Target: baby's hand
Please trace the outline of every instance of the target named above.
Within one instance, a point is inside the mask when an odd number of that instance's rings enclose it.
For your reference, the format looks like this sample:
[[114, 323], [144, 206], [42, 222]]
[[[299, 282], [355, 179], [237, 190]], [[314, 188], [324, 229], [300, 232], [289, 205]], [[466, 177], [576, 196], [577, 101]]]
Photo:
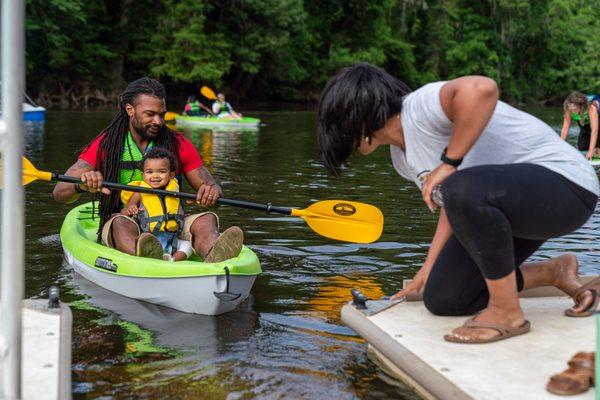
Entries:
[[121, 212], [122, 215], [132, 216], [137, 214], [139, 211], [137, 205], [129, 205], [131, 206], [126, 206]]

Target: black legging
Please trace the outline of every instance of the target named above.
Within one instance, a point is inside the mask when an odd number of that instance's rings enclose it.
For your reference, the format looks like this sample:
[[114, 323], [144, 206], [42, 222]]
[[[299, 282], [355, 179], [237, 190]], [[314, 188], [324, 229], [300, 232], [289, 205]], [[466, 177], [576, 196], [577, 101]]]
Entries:
[[483, 165], [456, 172], [445, 181], [442, 188], [445, 208], [453, 233], [436, 260], [424, 289], [424, 302], [429, 311], [438, 315], [469, 315], [486, 308], [489, 296], [484, 278], [493, 279], [503, 278], [516, 269], [518, 291], [523, 288], [523, 277], [518, 267], [548, 239], [568, 234], [583, 225], [594, 211], [598, 197], [547, 168], [531, 164], [512, 164], [508, 165]]
[[[580, 126], [580, 130], [577, 143], [577, 146], [580, 151], [588, 151], [589, 149], [591, 137], [591, 124]], [[596, 148], [600, 148], [600, 136], [596, 143]]]

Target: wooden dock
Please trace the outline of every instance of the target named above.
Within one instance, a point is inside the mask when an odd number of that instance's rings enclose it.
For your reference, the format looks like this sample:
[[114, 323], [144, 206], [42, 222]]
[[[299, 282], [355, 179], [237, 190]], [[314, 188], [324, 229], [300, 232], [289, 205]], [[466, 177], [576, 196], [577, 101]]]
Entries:
[[59, 304], [58, 308], [48, 308], [48, 300], [25, 300], [22, 312], [22, 400], [71, 400], [71, 337], [72, 315], [69, 307], [63, 304]]
[[[526, 318], [531, 322], [532, 328], [528, 334], [489, 344], [457, 344], [444, 341], [443, 335], [462, 324], [467, 317], [439, 317], [429, 313], [421, 301], [409, 301], [397, 304], [372, 315], [349, 304], [342, 308], [342, 320], [368, 342], [372, 354], [387, 373], [402, 381], [422, 397], [428, 399], [557, 399], [566, 397], [553, 395], [544, 389], [550, 376], [565, 369], [569, 358], [578, 351], [592, 351], [596, 349], [595, 318], [570, 318], [563, 315], [563, 310], [572, 306], [572, 300], [551, 290], [539, 290], [524, 296], [541, 295], [545, 297], [529, 297], [520, 299]], [[595, 389], [591, 388], [584, 394], [568, 397], [577, 400], [595, 398]]]

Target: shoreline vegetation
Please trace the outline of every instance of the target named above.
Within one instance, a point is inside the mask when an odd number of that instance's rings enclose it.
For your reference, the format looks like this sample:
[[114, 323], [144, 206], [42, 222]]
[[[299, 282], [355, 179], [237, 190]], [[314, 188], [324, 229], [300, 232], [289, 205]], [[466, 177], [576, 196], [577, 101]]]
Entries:
[[503, 100], [515, 104], [558, 105], [571, 90], [600, 93], [600, 67], [596, 59], [600, 49], [597, 33], [600, 29], [600, 11], [595, 0], [549, 0], [539, 1], [517, 0], [384, 0], [380, 2], [335, 0], [312, 2], [297, 0], [160, 0], [156, 1], [110, 0], [87, 2], [79, 0], [27, 0], [27, 90], [36, 101], [44, 105], [81, 107], [112, 104], [127, 81], [146, 75], [159, 79], [176, 98], [198, 93], [199, 86], [206, 85], [226, 93], [230, 101], [314, 104], [323, 85], [339, 68], [363, 61], [376, 64], [416, 88], [430, 81], [449, 79], [462, 75], [477, 74], [489, 76], [498, 82]]

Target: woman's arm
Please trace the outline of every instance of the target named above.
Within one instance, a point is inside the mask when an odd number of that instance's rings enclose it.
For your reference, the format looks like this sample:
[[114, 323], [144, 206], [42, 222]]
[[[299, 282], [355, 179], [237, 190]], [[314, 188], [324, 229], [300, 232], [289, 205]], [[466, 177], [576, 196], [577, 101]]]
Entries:
[[[490, 78], [479, 76], [467, 76], [450, 81], [443, 86], [440, 92], [440, 100], [444, 113], [453, 123], [451, 136], [446, 153], [447, 157], [453, 159], [462, 159], [477, 140], [493, 115], [499, 96], [499, 91], [496, 82]], [[423, 185], [422, 190], [423, 199], [430, 209], [435, 210], [436, 206], [431, 199], [431, 193], [434, 187], [440, 184], [451, 174], [455, 172], [456, 168], [448, 164], [443, 163], [429, 174]]]
[[571, 123], [571, 117], [570, 112], [566, 111], [564, 113], [563, 120], [563, 124], [562, 126], [560, 135], [561, 139], [566, 140]]
[[594, 151], [596, 147], [598, 139], [598, 108], [593, 104], [589, 104], [588, 113], [590, 120], [591, 129], [590, 140], [590, 144], [586, 158], [590, 159], [593, 157]]
[[455, 159], [463, 158], [479, 137], [493, 115], [499, 96], [499, 92], [496, 82], [490, 78], [479, 76], [467, 76], [450, 81], [440, 90], [440, 99], [443, 110], [453, 123], [453, 127], [446, 155], [450, 158]]
[[452, 229], [450, 225], [445, 212], [442, 207], [439, 217], [437, 227], [424, 263], [413, 279], [408, 285], [393, 296], [391, 300], [395, 300], [408, 294], [414, 292], [420, 292], [424, 287], [427, 281], [430, 272], [438, 256], [452, 234]]

